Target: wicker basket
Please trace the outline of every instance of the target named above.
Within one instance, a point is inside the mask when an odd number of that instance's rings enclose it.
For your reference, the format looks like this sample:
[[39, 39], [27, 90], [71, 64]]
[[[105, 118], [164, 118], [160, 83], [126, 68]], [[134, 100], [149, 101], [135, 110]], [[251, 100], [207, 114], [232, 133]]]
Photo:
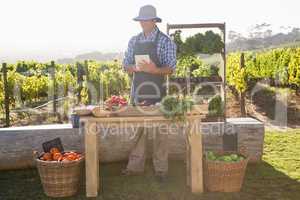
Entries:
[[48, 161], [44, 161], [37, 158], [36, 159], [37, 166], [45, 194], [50, 197], [63, 197], [72, 196], [77, 193], [79, 187], [82, 168], [84, 157], [83, 157], [77, 161], [64, 162]]
[[[249, 157], [243, 154], [242, 155], [247, 158], [244, 159], [244, 160], [236, 162], [228, 163], [220, 161], [215, 161], [207, 160], [204, 156], [204, 179], [206, 190], [210, 191], [211, 192], [239, 192], [242, 186], [247, 165], [248, 161], [249, 161]], [[219, 152], [216, 154], [221, 155], [226, 155], [235, 152]]]

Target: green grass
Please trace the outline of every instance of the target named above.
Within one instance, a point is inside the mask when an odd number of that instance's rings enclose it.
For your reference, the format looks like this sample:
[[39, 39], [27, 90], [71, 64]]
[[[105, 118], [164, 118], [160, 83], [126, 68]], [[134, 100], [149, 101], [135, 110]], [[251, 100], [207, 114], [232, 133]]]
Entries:
[[[289, 199], [296, 200], [300, 200], [300, 129], [294, 131], [281, 133], [275, 132], [267, 132], [265, 138], [265, 145], [263, 159], [262, 163], [248, 166], [245, 181], [241, 192], [237, 193], [205, 193], [201, 195], [192, 195], [189, 190], [185, 185], [185, 167], [183, 162], [175, 161], [170, 162], [169, 178], [166, 183], [159, 183], [154, 177], [152, 167], [150, 163], [147, 165], [145, 175], [141, 176], [129, 177], [120, 176], [120, 171], [127, 163], [117, 163], [101, 165], [102, 189], [101, 194], [97, 199], [114, 200], [118, 199], [131, 200], [149, 199], [164, 200], [184, 200], [188, 199], [207, 200], [213, 199], [222, 200], [230, 200], [234, 199], [241, 200], [258, 200], [262, 199], [283, 200]], [[41, 200], [52, 199], [44, 195], [37, 171], [34, 169], [29, 170], [0, 171], [0, 200], [22, 200], [24, 199]], [[83, 183], [78, 195], [71, 198], [62, 198], [66, 200], [69, 199], [87, 199], [85, 196], [85, 188]]]

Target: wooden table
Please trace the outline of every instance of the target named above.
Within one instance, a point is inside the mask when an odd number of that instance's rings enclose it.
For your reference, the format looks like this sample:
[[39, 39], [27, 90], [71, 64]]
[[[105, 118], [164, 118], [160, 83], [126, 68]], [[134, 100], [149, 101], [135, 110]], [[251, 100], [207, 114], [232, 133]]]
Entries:
[[[147, 127], [148, 125], [155, 126], [163, 124], [171, 124], [172, 121], [161, 116], [126, 117], [114, 117], [98, 118], [91, 116], [81, 116], [79, 121], [84, 123], [85, 141], [85, 151], [86, 173], [86, 197], [98, 197], [100, 184], [99, 177], [99, 144], [100, 126], [105, 128], [119, 125], [125, 128], [129, 126], [140, 126]], [[187, 117], [186, 122], [182, 122], [182, 125], [186, 127], [185, 130], [187, 140], [186, 162], [187, 160], [187, 185], [191, 187], [191, 192], [196, 193], [203, 193], [203, 175], [202, 152], [202, 137], [200, 131], [200, 124], [202, 116], [200, 115], [191, 115]]]

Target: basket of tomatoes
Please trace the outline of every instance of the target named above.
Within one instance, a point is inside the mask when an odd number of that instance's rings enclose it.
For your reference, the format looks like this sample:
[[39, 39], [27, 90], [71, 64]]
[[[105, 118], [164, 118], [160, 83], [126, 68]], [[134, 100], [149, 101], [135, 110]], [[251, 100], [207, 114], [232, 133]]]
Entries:
[[44, 191], [47, 196], [54, 197], [63, 197], [72, 196], [76, 194], [79, 188], [80, 179], [83, 165], [84, 156], [78, 152], [72, 151], [60, 151], [59, 148], [52, 147], [49, 152], [45, 152], [41, 154], [34, 152], [36, 162], [38, 171], [40, 176]]

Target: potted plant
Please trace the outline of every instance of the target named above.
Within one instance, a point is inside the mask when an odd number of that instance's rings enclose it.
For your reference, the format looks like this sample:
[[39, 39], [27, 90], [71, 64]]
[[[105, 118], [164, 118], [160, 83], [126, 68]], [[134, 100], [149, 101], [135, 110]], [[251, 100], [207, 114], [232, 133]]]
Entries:
[[204, 120], [202, 121], [223, 121], [224, 117], [224, 104], [220, 95], [216, 95], [209, 101], [208, 110], [208, 114]]

